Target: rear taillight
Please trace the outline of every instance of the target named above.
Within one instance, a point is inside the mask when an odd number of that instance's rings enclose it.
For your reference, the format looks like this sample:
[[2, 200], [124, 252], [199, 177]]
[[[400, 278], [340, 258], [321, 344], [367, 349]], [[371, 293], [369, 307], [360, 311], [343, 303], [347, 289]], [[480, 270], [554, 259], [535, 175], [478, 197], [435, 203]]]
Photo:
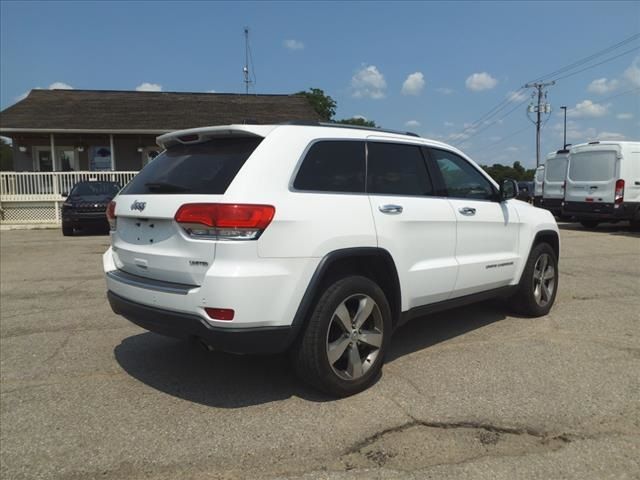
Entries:
[[115, 213], [116, 203], [115, 201], [111, 201], [108, 205], [106, 211], [106, 216], [110, 226], [110, 230], [115, 231], [116, 229], [116, 217]]
[[175, 221], [179, 223], [186, 233], [195, 238], [227, 240], [254, 240], [258, 238], [271, 222], [275, 213], [275, 207], [267, 205], [231, 204], [196, 203], [182, 205], [175, 214]]
[[616, 204], [620, 204], [623, 202], [624, 196], [624, 189], [625, 183], [623, 179], [619, 179], [618, 181], [617, 179], [615, 186], [615, 190], [614, 203]]

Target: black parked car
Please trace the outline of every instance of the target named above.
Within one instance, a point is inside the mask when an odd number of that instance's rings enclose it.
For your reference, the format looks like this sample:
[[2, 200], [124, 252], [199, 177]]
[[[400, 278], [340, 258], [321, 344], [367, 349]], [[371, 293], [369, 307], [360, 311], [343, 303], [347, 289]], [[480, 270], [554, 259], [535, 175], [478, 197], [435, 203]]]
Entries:
[[109, 226], [106, 216], [106, 210], [107, 206], [120, 189], [121, 187], [118, 183], [106, 181], [84, 181], [76, 183], [63, 204], [62, 213], [62, 232], [64, 236], [72, 236], [75, 230], [90, 227], [99, 228], [108, 230]]

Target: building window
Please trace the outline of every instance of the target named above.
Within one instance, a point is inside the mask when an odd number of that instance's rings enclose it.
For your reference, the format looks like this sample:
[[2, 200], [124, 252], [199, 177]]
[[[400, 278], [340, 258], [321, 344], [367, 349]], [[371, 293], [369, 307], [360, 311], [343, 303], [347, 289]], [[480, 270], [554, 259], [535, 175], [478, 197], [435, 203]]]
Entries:
[[111, 170], [111, 152], [109, 147], [105, 146], [97, 146], [95, 147], [91, 147], [89, 154], [90, 162], [90, 170], [94, 171], [98, 171]]

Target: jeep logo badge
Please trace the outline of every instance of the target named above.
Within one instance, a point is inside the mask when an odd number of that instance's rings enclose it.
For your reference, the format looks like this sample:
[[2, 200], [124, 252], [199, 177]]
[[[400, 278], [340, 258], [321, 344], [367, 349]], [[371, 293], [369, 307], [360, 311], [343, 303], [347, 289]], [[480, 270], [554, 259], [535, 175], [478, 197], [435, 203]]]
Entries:
[[145, 209], [146, 205], [146, 202], [141, 202], [136, 200], [131, 204], [130, 209], [133, 210], [137, 210], [141, 212]]

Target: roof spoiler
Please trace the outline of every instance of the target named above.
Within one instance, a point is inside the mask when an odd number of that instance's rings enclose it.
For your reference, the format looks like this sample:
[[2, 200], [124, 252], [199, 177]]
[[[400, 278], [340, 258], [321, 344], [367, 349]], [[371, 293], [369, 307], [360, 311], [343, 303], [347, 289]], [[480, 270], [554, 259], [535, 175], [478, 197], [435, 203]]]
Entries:
[[217, 137], [257, 137], [264, 138], [275, 128], [274, 126], [258, 125], [232, 125], [209, 127], [203, 127], [176, 131], [156, 137], [156, 143], [161, 147], [165, 149], [178, 144], [197, 144], [211, 139]]

